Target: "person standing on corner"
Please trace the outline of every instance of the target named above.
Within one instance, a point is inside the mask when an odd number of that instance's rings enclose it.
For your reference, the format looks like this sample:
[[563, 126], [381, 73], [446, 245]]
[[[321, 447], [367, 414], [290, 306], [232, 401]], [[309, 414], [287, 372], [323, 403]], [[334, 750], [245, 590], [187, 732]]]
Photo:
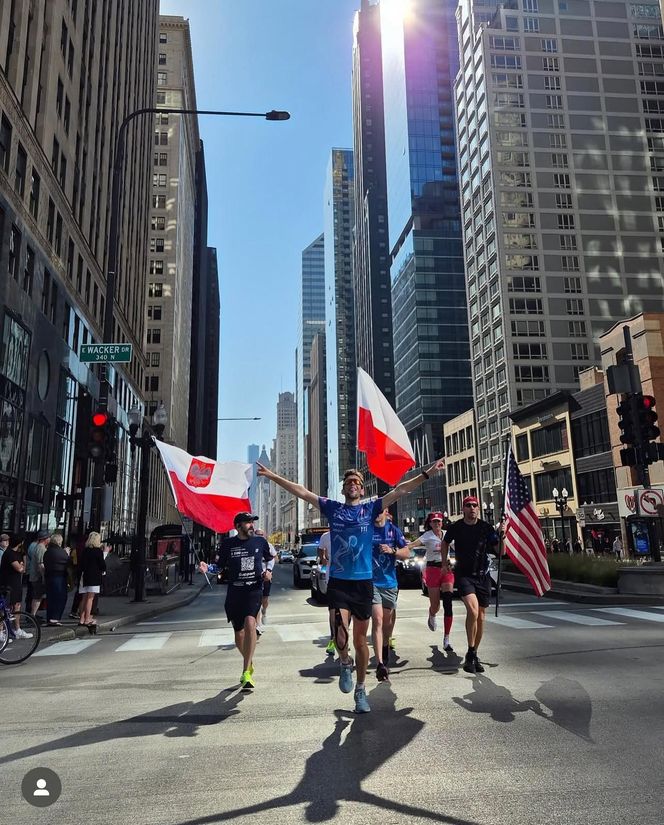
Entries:
[[373, 588], [372, 540], [375, 520], [383, 510], [404, 495], [413, 491], [433, 474], [443, 469], [445, 461], [441, 459], [407, 481], [402, 482], [381, 498], [363, 503], [364, 491], [364, 476], [359, 470], [349, 469], [344, 473], [342, 485], [344, 503], [319, 496], [298, 484], [280, 476], [257, 462], [257, 474], [269, 479], [293, 495], [317, 507], [328, 520], [331, 535], [330, 576], [328, 583], [328, 606], [334, 617], [335, 640], [340, 659], [339, 689], [345, 694], [353, 691], [353, 660], [349, 653], [349, 627], [351, 615], [353, 619], [353, 639], [357, 661], [357, 681], [354, 694], [356, 713], [366, 713], [371, 710], [366, 694], [365, 682], [369, 659], [367, 633], [372, 612]]

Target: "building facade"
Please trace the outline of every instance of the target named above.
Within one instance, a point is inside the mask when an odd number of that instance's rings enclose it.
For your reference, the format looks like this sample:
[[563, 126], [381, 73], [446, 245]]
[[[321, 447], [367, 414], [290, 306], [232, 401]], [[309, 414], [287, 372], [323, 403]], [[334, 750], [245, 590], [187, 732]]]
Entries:
[[[310, 479], [310, 490], [320, 495], [324, 495], [328, 488], [327, 473], [327, 405], [326, 382], [326, 335], [320, 332], [314, 338], [311, 348], [311, 377], [308, 392], [309, 436], [310, 442], [308, 475]], [[317, 508], [308, 509], [306, 520], [312, 526], [320, 526], [322, 517]]]
[[662, 235], [664, 228], [664, 87], [654, 79], [661, 74], [664, 43], [657, 4], [570, 2], [563, 8], [552, 0], [530, 0], [502, 6], [487, 25], [477, 27], [478, 2], [463, 0], [457, 12], [462, 65], [455, 88], [474, 395], [478, 427], [481, 487], [491, 487], [500, 497], [502, 441], [509, 428], [508, 410], [540, 400], [556, 389], [576, 389], [579, 373], [599, 360], [598, 336], [615, 320], [645, 310], [664, 310]]
[[[284, 392], [279, 394], [277, 406], [277, 433], [275, 443], [275, 472], [279, 475], [292, 481], [297, 481], [297, 409], [293, 392]], [[277, 485], [272, 485], [275, 489], [275, 530], [294, 536], [296, 532], [296, 498]]]
[[481, 502], [483, 514], [487, 509], [491, 511], [491, 498], [482, 494], [478, 487], [475, 421], [473, 410], [468, 410], [445, 423], [443, 428], [445, 448], [446, 468], [447, 513], [450, 519], [462, 517], [462, 501], [466, 496], [475, 495]]
[[[90, 527], [91, 465], [88, 456], [87, 429], [100, 394], [99, 367], [80, 361], [80, 345], [102, 342], [105, 309], [112, 171], [118, 128], [128, 113], [153, 105], [158, 15], [157, 0], [122, 8], [118, 5], [39, 0], [31, 3], [6, 1], [0, 8], [0, 319], [2, 342], [0, 361], [0, 524], [2, 529], [35, 530], [42, 526], [60, 529], [76, 540]], [[110, 368], [109, 412], [120, 422], [117, 482], [104, 493], [103, 529], [117, 537], [127, 537], [134, 529], [137, 472], [128, 448], [128, 409], [142, 403], [145, 366], [144, 339], [145, 274], [150, 179], [151, 117], [141, 117], [128, 131], [125, 155], [124, 180], [119, 231], [121, 239], [113, 311], [113, 341], [133, 345], [132, 361]]]
[[324, 201], [325, 289], [327, 424], [327, 450], [328, 496], [336, 499], [340, 492], [340, 474], [356, 462], [356, 380], [354, 301], [352, 277], [352, 233], [354, 185], [353, 152], [348, 149], [332, 149], [327, 172]]
[[[465, 285], [455, 152], [453, 86], [459, 63], [453, 0], [415, 0], [407, 5], [396, 2], [381, 3], [382, 56], [389, 243], [391, 270], [396, 410], [408, 432], [419, 464], [426, 464], [443, 455], [443, 423], [472, 406]], [[418, 498], [430, 499], [433, 509], [443, 510], [447, 506], [443, 478], [437, 475], [416, 492], [399, 500], [401, 515], [416, 516]]]

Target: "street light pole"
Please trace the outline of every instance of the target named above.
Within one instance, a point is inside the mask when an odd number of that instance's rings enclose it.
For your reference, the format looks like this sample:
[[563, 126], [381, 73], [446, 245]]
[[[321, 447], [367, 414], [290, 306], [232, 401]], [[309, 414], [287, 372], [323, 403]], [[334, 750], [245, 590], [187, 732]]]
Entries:
[[563, 551], [566, 549], [565, 542], [565, 527], [564, 514], [568, 501], [568, 492], [566, 488], [563, 488], [560, 494], [557, 488], [554, 487], [552, 492], [554, 503], [560, 514], [561, 520], [562, 544]]

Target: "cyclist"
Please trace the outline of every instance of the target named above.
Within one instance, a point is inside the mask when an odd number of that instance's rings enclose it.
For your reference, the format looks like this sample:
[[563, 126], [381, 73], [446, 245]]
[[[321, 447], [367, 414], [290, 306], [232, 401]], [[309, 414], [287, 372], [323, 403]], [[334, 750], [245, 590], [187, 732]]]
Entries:
[[22, 579], [25, 569], [23, 541], [15, 537], [9, 539], [8, 546], [0, 560], [0, 590], [4, 589], [9, 591], [7, 601], [10, 609], [14, 615], [14, 624], [17, 638], [22, 639], [32, 638], [33, 634], [21, 629], [18, 612], [21, 608], [22, 592]]

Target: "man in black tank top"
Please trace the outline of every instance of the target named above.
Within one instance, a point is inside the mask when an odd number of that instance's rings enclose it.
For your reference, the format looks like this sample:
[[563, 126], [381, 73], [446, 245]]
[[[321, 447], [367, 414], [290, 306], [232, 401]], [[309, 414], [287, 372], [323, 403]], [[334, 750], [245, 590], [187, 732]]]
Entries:
[[476, 653], [483, 634], [486, 607], [490, 604], [491, 581], [488, 571], [489, 564], [488, 555], [498, 555], [499, 536], [493, 526], [479, 518], [479, 500], [473, 496], [467, 496], [462, 502], [463, 518], [455, 522], [445, 533], [441, 546], [443, 562], [446, 563], [450, 545], [454, 542], [455, 556], [455, 579], [459, 593], [466, 607], [466, 630], [468, 642], [468, 648], [463, 667], [464, 671], [471, 673], [484, 673], [484, 668]]

